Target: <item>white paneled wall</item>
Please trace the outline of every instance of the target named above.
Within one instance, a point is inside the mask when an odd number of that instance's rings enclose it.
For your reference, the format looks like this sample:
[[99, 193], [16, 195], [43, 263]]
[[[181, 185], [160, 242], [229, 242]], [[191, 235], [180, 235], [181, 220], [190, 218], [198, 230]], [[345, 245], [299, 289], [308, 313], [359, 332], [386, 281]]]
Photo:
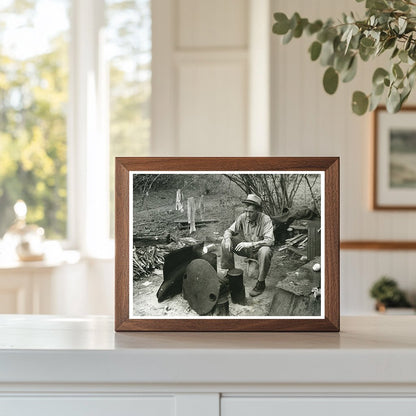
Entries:
[[[154, 0], [153, 7], [154, 34], [153, 41], [153, 76], [155, 88], [153, 92], [153, 121], [152, 138], [154, 155], [206, 156], [244, 156], [247, 150], [248, 124], [248, 102], [249, 80], [248, 74], [249, 34], [248, 26], [249, 0]], [[166, 39], [167, 26], [170, 37]]]
[[222, 155], [244, 155], [247, 119], [247, 98], [246, 89], [247, 81], [246, 56], [241, 56], [241, 53], [232, 53], [230, 57], [218, 52], [207, 54], [192, 54], [191, 60], [188, 56], [179, 58], [178, 73], [178, 83], [180, 87], [178, 91], [178, 151], [180, 155], [198, 156], [205, 155], [218, 155], [219, 151]]

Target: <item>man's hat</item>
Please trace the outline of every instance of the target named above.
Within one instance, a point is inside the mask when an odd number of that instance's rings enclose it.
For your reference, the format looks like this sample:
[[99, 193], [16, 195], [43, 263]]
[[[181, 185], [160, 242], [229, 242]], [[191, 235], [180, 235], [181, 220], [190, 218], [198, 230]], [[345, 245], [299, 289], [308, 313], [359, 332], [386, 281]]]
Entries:
[[261, 208], [262, 201], [261, 200], [257, 195], [253, 194], [248, 194], [246, 200], [242, 201], [245, 204], [253, 205], [257, 207]]

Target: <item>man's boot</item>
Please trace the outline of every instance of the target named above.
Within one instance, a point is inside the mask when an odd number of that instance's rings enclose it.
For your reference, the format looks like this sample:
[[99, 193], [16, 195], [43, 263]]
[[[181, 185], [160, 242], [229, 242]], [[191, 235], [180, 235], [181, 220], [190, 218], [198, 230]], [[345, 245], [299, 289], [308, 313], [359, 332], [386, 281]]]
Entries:
[[250, 291], [249, 295], [253, 297], [255, 297], [263, 293], [265, 289], [265, 281], [257, 281], [257, 282], [254, 288]]

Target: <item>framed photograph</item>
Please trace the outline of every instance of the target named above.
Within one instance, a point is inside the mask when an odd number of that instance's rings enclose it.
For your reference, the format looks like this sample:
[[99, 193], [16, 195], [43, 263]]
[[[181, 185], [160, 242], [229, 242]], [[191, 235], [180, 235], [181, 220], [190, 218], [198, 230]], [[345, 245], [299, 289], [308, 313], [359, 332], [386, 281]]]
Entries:
[[116, 158], [115, 287], [115, 331], [339, 331], [339, 159], [335, 157], [316, 158]]
[[416, 107], [403, 108], [399, 113], [393, 114], [388, 113], [385, 107], [380, 107], [374, 111], [374, 165], [373, 188], [373, 209], [404, 210], [416, 209]]

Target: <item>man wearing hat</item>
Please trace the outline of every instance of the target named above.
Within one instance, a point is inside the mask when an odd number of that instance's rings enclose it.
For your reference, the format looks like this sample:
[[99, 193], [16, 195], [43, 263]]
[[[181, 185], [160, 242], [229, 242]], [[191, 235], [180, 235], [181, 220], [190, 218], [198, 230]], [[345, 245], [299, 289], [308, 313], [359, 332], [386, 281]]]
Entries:
[[273, 253], [271, 248], [274, 243], [273, 225], [270, 217], [262, 212], [262, 201], [256, 194], [249, 194], [243, 202], [245, 206], [245, 212], [239, 216], [236, 220], [224, 233], [222, 244], [221, 268], [226, 269], [232, 269], [235, 267], [234, 262], [234, 253], [245, 257], [258, 259], [259, 265], [259, 273], [258, 280], [254, 288], [250, 292], [250, 296], [254, 297], [260, 295], [265, 289], [265, 279], [269, 270]]

